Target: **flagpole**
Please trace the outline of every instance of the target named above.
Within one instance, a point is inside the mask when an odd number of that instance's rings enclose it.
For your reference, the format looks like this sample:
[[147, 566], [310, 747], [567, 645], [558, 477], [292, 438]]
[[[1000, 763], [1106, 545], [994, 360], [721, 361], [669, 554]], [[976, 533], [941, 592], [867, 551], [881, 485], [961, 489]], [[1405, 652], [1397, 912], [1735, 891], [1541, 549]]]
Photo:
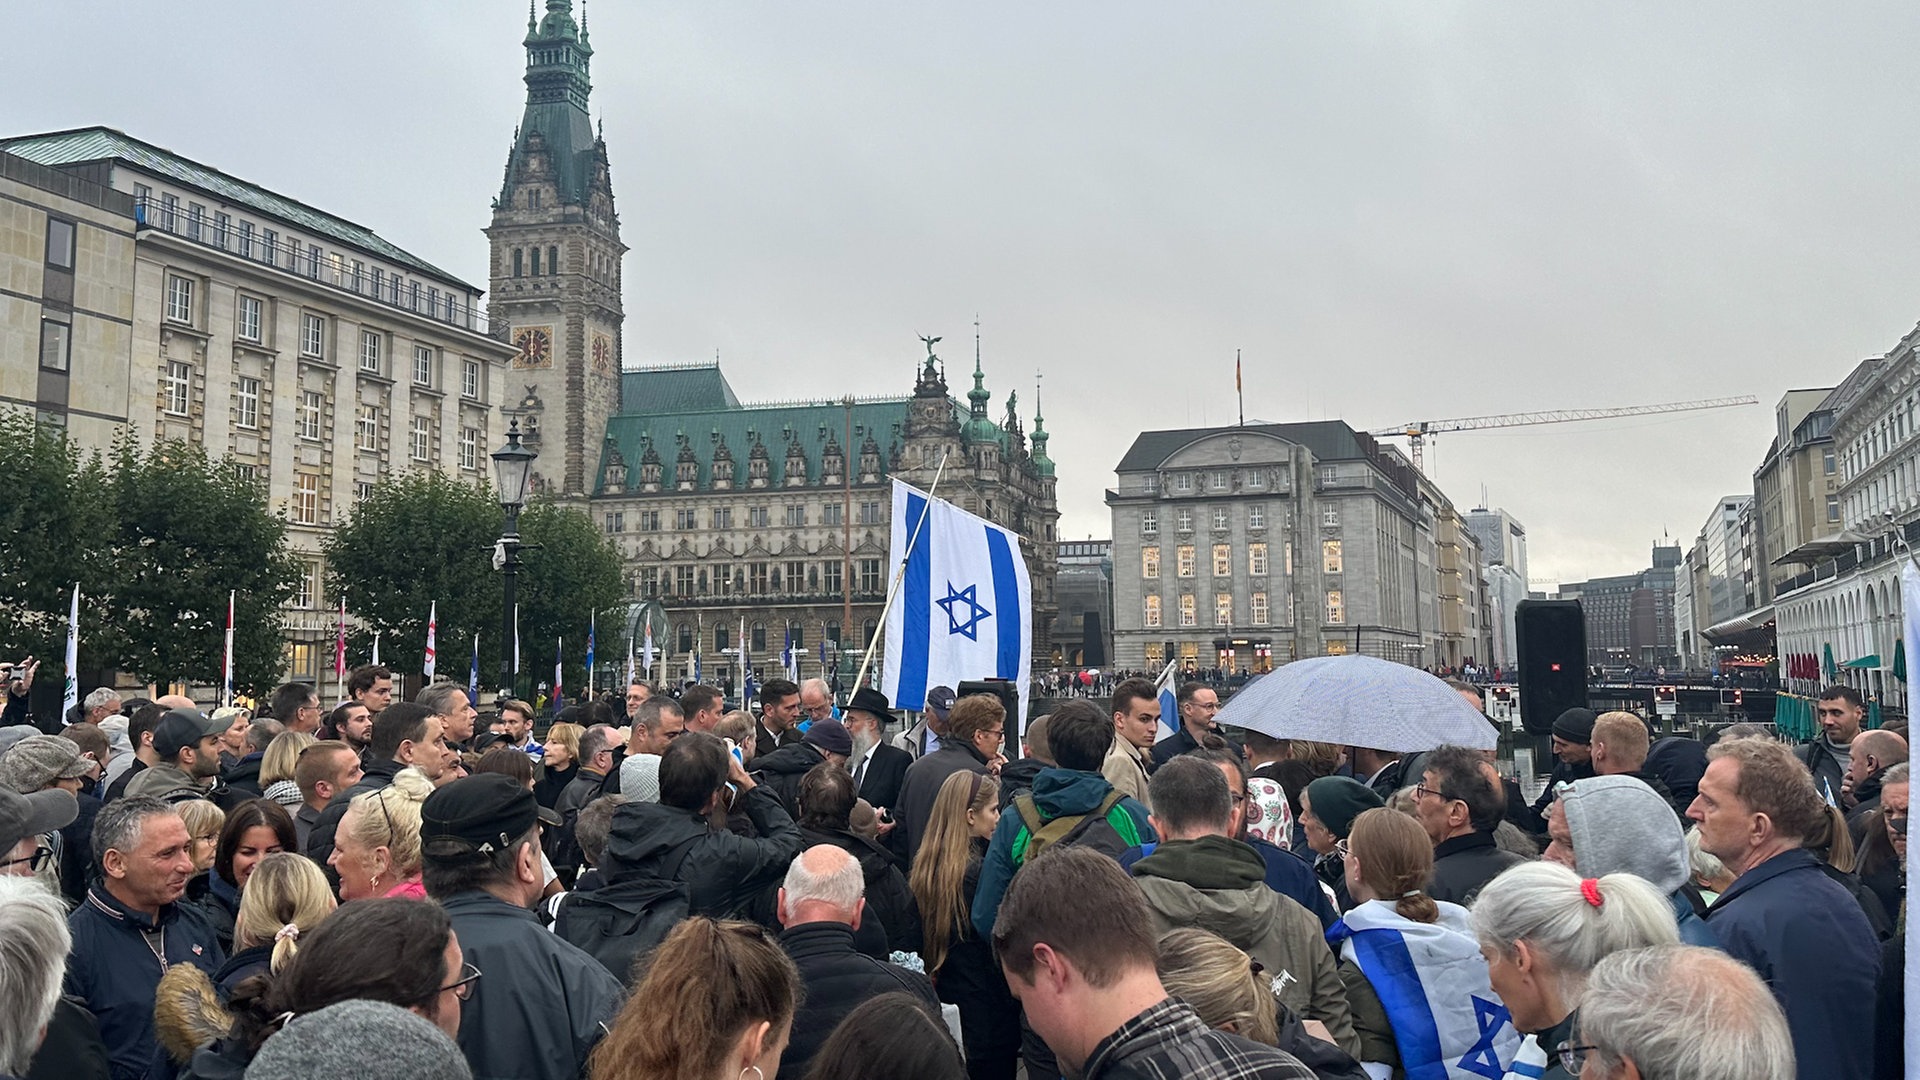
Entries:
[[930, 502], [935, 496], [947, 462], [948, 454], [944, 451], [933, 481], [928, 490], [929, 503], [916, 523], [889, 588], [882, 611], [876, 625], [876, 632], [866, 649], [854, 685], [855, 690], [866, 685], [866, 677], [871, 666], [875, 651], [884, 637], [886, 621], [904, 578], [908, 562], [931, 511]]
[[1241, 358], [1241, 351], [1236, 348], [1236, 394], [1238, 401], [1238, 410], [1239, 426], [1245, 427], [1244, 406], [1244, 397]]

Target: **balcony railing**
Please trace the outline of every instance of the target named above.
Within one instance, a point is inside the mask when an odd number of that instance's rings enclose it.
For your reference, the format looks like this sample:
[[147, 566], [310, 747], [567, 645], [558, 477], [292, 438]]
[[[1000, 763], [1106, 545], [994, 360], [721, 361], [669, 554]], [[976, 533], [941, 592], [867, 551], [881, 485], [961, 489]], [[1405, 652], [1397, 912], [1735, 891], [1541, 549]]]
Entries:
[[405, 312], [485, 336], [493, 336], [485, 310], [462, 301], [459, 294], [380, 267], [370, 267], [276, 235], [270, 240], [260, 232], [244, 230], [232, 221], [220, 226], [214, 219], [153, 199], [135, 200], [135, 214], [138, 225], [160, 229], [170, 235]]

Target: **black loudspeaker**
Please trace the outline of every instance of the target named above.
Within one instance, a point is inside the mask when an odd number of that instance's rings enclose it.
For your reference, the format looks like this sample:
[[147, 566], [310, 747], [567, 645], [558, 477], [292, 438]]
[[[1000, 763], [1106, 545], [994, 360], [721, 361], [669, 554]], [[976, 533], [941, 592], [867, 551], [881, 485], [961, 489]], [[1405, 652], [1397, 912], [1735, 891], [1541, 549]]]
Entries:
[[[1024, 735], [1025, 719], [1020, 713], [1017, 684], [1013, 680], [997, 679], [961, 681], [956, 690], [956, 699], [976, 694], [986, 694], [999, 698], [1004, 708], [1008, 728], [1005, 746], [1018, 750], [1018, 739]], [[1018, 757], [1018, 753], [1008, 751], [1009, 758]]]
[[1515, 610], [1517, 647], [1519, 704], [1524, 730], [1534, 734], [1550, 734], [1554, 720], [1569, 707], [1589, 708], [1584, 617], [1579, 600], [1526, 600], [1518, 603]]

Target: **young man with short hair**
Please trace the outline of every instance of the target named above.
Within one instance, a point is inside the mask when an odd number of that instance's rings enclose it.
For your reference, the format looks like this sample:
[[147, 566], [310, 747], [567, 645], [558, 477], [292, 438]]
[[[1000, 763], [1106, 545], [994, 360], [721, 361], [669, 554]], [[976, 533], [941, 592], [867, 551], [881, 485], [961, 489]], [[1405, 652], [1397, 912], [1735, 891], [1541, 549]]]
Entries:
[[1866, 717], [1865, 703], [1858, 691], [1847, 685], [1832, 685], [1821, 691], [1815, 709], [1822, 732], [1809, 742], [1794, 749], [1794, 754], [1811, 773], [1816, 787], [1823, 799], [1836, 805], [1841, 805], [1844, 778], [1849, 770], [1852, 744], [1861, 731]]
[[759, 689], [759, 697], [762, 707], [761, 719], [756, 731], [756, 754], [765, 755], [780, 747], [799, 743], [802, 735], [798, 728], [800, 713], [800, 694], [798, 685], [786, 679], [771, 679]]
[[302, 796], [302, 805], [294, 816], [299, 850], [305, 851], [310, 836], [321, 815], [333, 799], [359, 782], [363, 774], [359, 755], [347, 742], [339, 740], [322, 740], [304, 748], [297, 759], [294, 778]]
[[1150, 808], [1148, 752], [1154, 746], [1160, 718], [1160, 707], [1154, 683], [1142, 678], [1132, 678], [1120, 682], [1112, 696], [1113, 737], [1099, 769], [1114, 789]]
[[169, 803], [205, 798], [221, 772], [219, 742], [228, 725], [225, 719], [216, 720], [194, 708], [176, 708], [165, 714], [154, 730], [153, 747], [161, 762], [139, 774], [127, 785], [126, 796], [152, 796]]
[[391, 703], [394, 689], [392, 672], [385, 665], [370, 665], [357, 666], [348, 673], [347, 686], [348, 699], [365, 705], [371, 714], [377, 714]]

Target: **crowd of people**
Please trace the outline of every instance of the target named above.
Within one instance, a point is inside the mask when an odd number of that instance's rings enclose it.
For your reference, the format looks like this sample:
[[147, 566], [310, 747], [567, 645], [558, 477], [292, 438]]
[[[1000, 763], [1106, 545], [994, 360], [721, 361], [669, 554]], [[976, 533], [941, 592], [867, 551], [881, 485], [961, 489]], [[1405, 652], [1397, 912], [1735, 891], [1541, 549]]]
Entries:
[[1482, 751], [1447, 745], [1416, 754], [1222, 732], [1217, 688], [1196, 680], [1178, 688], [1179, 730], [1164, 734], [1153, 682], [1121, 677], [1106, 701], [1070, 696], [1018, 732], [1000, 696], [935, 689], [909, 725], [870, 687], [837, 704], [825, 683], [769, 680], [751, 715], [703, 684], [565, 705], [538, 736], [534, 705], [504, 697], [485, 724], [464, 688], [441, 681], [400, 702], [389, 670], [359, 667], [331, 710], [308, 684], [282, 685], [255, 712], [93, 692], [58, 734], [0, 727], [0, 988], [0, 1078], [152, 1080], [335, 1076], [635, 1080], [1138, 1078], [1640, 1077], [1649, 1080], [1861, 1080], [1902, 1075], [1908, 745], [1900, 729], [1863, 730], [1862, 702], [1843, 686], [1820, 697], [1821, 737], [1800, 748], [1734, 729], [1709, 746], [1654, 743], [1638, 716], [1570, 709], [1554, 723], [1555, 773], [1534, 803]]

